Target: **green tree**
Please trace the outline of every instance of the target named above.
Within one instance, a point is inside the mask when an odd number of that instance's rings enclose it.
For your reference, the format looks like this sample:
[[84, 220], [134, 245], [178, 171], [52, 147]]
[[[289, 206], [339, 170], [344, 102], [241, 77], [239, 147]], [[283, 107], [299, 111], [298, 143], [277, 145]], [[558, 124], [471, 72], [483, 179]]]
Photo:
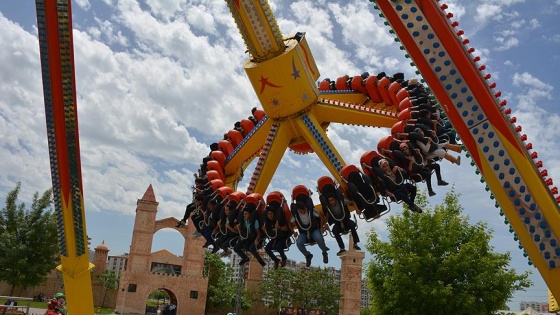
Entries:
[[462, 215], [463, 208], [459, 203], [459, 195], [453, 190], [446, 195], [443, 204], [436, 206], [433, 210], [428, 208], [425, 194], [417, 196], [417, 203], [425, 212], [420, 215], [406, 210], [399, 215], [390, 217], [387, 221], [388, 241], [382, 241], [373, 230], [368, 235], [367, 250], [374, 256], [367, 266], [367, 278], [372, 295], [375, 314], [489, 314], [503, 306], [515, 291], [523, 290], [531, 285], [527, 273], [517, 274], [515, 270], [508, 268], [511, 259], [509, 253], [495, 253], [489, 243], [493, 232], [483, 223], [469, 224], [467, 216]]
[[314, 269], [309, 275], [310, 287], [314, 294], [311, 305], [312, 308], [320, 309], [325, 311], [329, 314], [336, 314], [339, 308], [339, 301], [341, 297], [340, 289], [340, 285], [334, 281], [333, 275], [329, 271], [328, 269]]
[[212, 306], [220, 308], [232, 306], [232, 300], [234, 304], [237, 290], [236, 283], [230, 280], [233, 275], [233, 269], [222, 261], [219, 256], [206, 252], [204, 264], [204, 276], [208, 278], [208, 290], [207, 307]]
[[279, 308], [290, 305], [292, 292], [290, 284], [293, 282], [294, 272], [287, 268], [278, 268], [277, 270], [271, 269], [264, 275], [263, 280], [260, 284], [259, 289], [256, 294], [257, 299], [264, 300], [267, 307], [273, 310], [279, 310]]
[[119, 284], [119, 280], [116, 275], [114, 270], [105, 270], [102, 274], [98, 275], [97, 278], [100, 282], [104, 288], [104, 293], [101, 307], [104, 308], [105, 306], [104, 304], [108, 290], [115, 290], [117, 289]]
[[49, 272], [59, 263], [56, 222], [51, 208], [52, 200], [52, 189], [47, 190], [39, 197], [38, 191], [34, 194], [30, 209], [26, 209], [26, 205], [18, 202], [18, 197], [22, 184], [18, 182], [15, 188], [7, 194], [5, 205], [0, 212], [0, 258], [0, 280], [4, 281], [10, 285], [10, 295], [13, 295], [16, 287], [23, 289], [35, 286], [44, 282]]
[[335, 281], [328, 269], [314, 268], [307, 270], [303, 270], [295, 271], [284, 268], [268, 271], [261, 283], [257, 296], [266, 302], [267, 307], [276, 311], [281, 307], [290, 305], [299, 308], [313, 309], [312, 308], [324, 310], [328, 313], [335, 313], [338, 309], [338, 302], [340, 298], [340, 287]]

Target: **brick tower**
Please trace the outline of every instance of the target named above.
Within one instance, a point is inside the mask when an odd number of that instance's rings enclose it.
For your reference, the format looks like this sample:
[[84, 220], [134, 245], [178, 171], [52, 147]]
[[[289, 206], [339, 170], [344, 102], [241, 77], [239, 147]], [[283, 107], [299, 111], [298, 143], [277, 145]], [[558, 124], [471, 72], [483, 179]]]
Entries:
[[362, 262], [365, 257], [365, 253], [362, 251], [358, 251], [353, 248], [353, 241], [351, 236], [349, 239], [350, 244], [348, 252], [341, 257], [340, 291], [342, 296], [339, 305], [339, 314], [350, 315], [360, 315], [361, 305], [361, 291], [362, 269]]

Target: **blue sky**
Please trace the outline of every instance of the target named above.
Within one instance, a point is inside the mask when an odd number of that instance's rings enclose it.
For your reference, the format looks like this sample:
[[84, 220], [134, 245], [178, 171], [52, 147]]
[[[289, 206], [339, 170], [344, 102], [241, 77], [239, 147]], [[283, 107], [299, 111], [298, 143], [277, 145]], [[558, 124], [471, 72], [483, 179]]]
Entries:
[[[208, 144], [217, 140], [239, 119], [247, 117], [258, 102], [242, 68], [246, 48], [225, 3], [221, 1], [148, 0], [73, 1], [74, 42], [81, 149], [87, 229], [94, 246], [104, 241], [114, 256], [129, 251], [136, 203], [151, 183], [160, 204], [157, 218], [180, 217], [191, 196], [192, 174], [208, 151]], [[560, 0], [474, 0], [446, 2], [468, 39], [502, 93], [517, 120], [552, 178], [560, 178], [558, 135], [560, 130], [559, 87], [557, 75], [560, 71]], [[0, 1], [0, 129], [0, 197], [4, 198], [18, 180], [22, 182], [21, 201], [28, 201], [35, 191], [43, 191], [51, 185], [35, 15], [35, 1]], [[371, 3], [367, 1], [324, 1], [270, 1], [284, 36], [304, 30], [323, 78], [334, 78], [347, 74], [404, 72], [408, 79], [416, 75]], [[537, 270], [529, 266], [473, 168], [467, 163], [458, 166], [442, 163], [444, 179], [453, 184], [462, 195], [461, 200], [472, 222], [484, 221], [494, 232], [492, 244], [498, 252], [511, 252], [513, 267], [520, 271], [531, 270], [535, 285], [527, 291], [517, 293], [509, 304], [515, 311], [521, 301], [546, 301], [546, 288]], [[314, 188], [316, 179], [328, 173], [313, 155], [299, 156], [287, 152], [268, 190], [282, 190], [287, 196], [294, 185], [304, 184]], [[389, 130], [332, 124], [327, 133], [347, 163], [357, 164], [362, 152], [376, 148], [378, 139], [389, 134]], [[184, 243], [173, 229], [156, 233], [153, 250], [166, 248], [179, 255]], [[384, 219], [369, 223], [359, 222], [362, 236], [371, 228], [386, 236]], [[437, 195], [430, 198], [432, 205], [440, 203], [449, 187], [436, 187]], [[289, 252], [291, 259], [302, 260], [296, 248]], [[331, 250], [331, 266], [339, 266], [340, 262]], [[334, 239], [328, 238], [328, 246], [336, 250]], [[239, 187], [242, 191], [248, 186], [245, 180]]]

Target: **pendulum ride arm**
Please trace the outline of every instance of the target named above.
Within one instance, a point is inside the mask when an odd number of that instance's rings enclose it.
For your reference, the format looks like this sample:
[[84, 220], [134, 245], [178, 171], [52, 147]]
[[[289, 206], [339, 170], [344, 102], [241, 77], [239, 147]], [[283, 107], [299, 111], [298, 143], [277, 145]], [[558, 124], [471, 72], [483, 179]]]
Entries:
[[291, 135], [286, 125], [274, 124], [270, 130], [258, 159], [247, 189], [247, 194], [255, 192], [261, 193], [261, 194], [265, 192], [288, 146], [291, 139]]
[[344, 183], [339, 172], [341, 168], [345, 166], [345, 162], [344, 161], [327, 136], [325, 130], [323, 130], [314, 115], [304, 114], [295, 122], [300, 133], [313, 149], [313, 150], [318, 156], [333, 176], [336, 181], [342, 185]]
[[560, 297], [560, 207], [544, 180], [521, 138], [502, 109], [502, 105], [493, 92], [494, 84], [487, 84], [488, 76], [483, 76], [471, 55], [474, 50], [465, 47], [458, 33], [436, 1], [430, 0], [404, 0], [400, 1], [376, 0], [376, 7], [381, 10], [442, 106], [505, 214], [532, 262], [539, 271], [552, 293]]
[[74, 68], [73, 57], [72, 24], [70, 0], [47, 1], [36, 0], [37, 21], [40, 49], [47, 131], [55, 210], [57, 221], [59, 246], [61, 257], [61, 265], [57, 267], [63, 274], [64, 288], [69, 314], [94, 314], [90, 269], [94, 268], [88, 258], [88, 248], [84, 210], [81, 171]]

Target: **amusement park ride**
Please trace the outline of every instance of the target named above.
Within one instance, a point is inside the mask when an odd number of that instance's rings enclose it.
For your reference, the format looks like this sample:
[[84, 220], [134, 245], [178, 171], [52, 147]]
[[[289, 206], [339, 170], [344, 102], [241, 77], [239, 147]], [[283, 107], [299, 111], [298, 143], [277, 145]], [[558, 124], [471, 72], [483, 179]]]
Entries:
[[[503, 212], [531, 262], [539, 271], [553, 295], [560, 296], [560, 208], [556, 197], [558, 192], [546, 174], [526, 138], [515, 125], [494, 83], [489, 83], [490, 74], [483, 74], [484, 66], [477, 64], [479, 57], [473, 55], [475, 49], [469, 46], [452, 14], [445, 11], [447, 6], [435, 0], [376, 0], [373, 4], [400, 42], [442, 109], [447, 115], [463, 144]], [[227, 154], [223, 170], [226, 185], [235, 189], [250, 161], [258, 158], [246, 193], [264, 193], [287, 148], [298, 153], [315, 153], [336, 180], [344, 187], [340, 172], [345, 162], [328, 137], [326, 130], [330, 123], [341, 123], [389, 128], [398, 122], [398, 104], [407, 97], [390, 82], [371, 76], [346, 77], [325, 88], [318, 86], [319, 70], [315, 63], [304, 33], [299, 33], [287, 38], [282, 35], [267, 1], [241, 0], [226, 0], [250, 54], [244, 66], [265, 114], [248, 134], [237, 142]], [[60, 270], [63, 274], [70, 314], [94, 314], [88, 258], [81, 175], [72, 34], [71, 0], [46, 1], [36, 0], [38, 27], [50, 158], [61, 254]]]

